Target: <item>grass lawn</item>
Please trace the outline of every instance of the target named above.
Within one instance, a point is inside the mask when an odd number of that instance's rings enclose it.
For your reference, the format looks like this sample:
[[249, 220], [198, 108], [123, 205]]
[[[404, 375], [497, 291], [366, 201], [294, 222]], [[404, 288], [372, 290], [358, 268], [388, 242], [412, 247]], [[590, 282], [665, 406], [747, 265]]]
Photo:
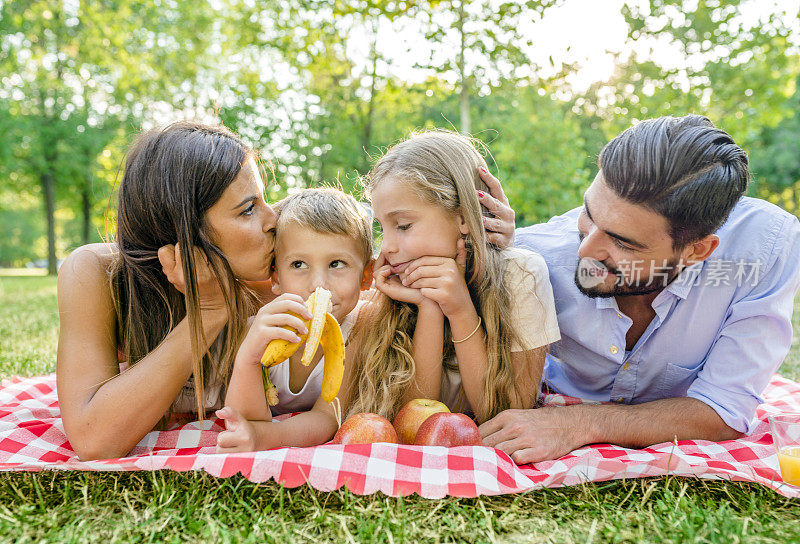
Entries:
[[[344, 491], [322, 493], [305, 486], [292, 491], [272, 482], [256, 485], [239, 476], [221, 480], [202, 473], [149, 472], [129, 473], [47, 472], [41, 473], [0, 473], [0, 542], [87, 541], [343, 542], [800, 542], [800, 500], [788, 500], [758, 485], [668, 477], [610, 482], [506, 496], [459, 499], [426, 500], [418, 497], [392, 498], [379, 494], [363, 497]], [[31, 376], [54, 371], [58, 320], [54, 277], [12, 276], [0, 274], [0, 377], [19, 375]], [[800, 381], [800, 297], [795, 303], [795, 340], [780, 373]]]

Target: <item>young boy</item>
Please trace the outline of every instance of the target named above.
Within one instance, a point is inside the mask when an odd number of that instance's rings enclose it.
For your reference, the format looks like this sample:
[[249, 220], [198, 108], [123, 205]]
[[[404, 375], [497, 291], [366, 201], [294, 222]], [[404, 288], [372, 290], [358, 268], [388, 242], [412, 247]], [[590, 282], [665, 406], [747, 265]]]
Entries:
[[[336, 424], [330, 415], [330, 407], [320, 397], [324, 362], [321, 348], [307, 368], [301, 364], [302, 348], [284, 362], [269, 368], [269, 376], [278, 393], [278, 404], [270, 408], [267, 404], [262, 377], [261, 357], [270, 341], [277, 338], [299, 343], [299, 337], [288, 326], [304, 335], [307, 331], [301, 319], [288, 313], [292, 312], [306, 319], [311, 317], [303, 301], [320, 285], [332, 293], [332, 315], [339, 321], [345, 340], [355, 321], [360, 292], [369, 288], [372, 281], [372, 228], [367, 213], [352, 196], [332, 188], [305, 189], [284, 199], [274, 207], [279, 216], [276, 228], [275, 259], [271, 278], [273, 291], [278, 297], [260, 309], [237, 353], [223, 409], [216, 414], [226, 422], [226, 430], [218, 435], [217, 453], [260, 450], [284, 446], [309, 446], [324, 443], [336, 433]], [[271, 416], [291, 412], [304, 412], [286, 420], [273, 422]]]

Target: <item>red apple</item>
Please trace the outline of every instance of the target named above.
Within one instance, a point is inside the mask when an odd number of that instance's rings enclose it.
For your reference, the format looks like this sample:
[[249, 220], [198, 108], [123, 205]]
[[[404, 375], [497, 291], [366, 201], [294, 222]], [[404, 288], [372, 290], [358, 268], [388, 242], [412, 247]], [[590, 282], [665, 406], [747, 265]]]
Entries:
[[337, 444], [368, 444], [378, 442], [398, 443], [398, 438], [394, 428], [389, 420], [377, 414], [371, 413], [357, 413], [348, 418], [342, 425], [333, 438], [332, 443]]
[[451, 447], [468, 445], [473, 446], [479, 446], [483, 444], [476, 424], [466, 414], [456, 413], [438, 413], [429, 417], [419, 428], [414, 445], [430, 445]]
[[414, 444], [415, 439], [419, 428], [430, 416], [436, 413], [449, 413], [450, 411], [446, 405], [438, 401], [427, 399], [415, 399], [408, 402], [398, 413], [394, 419], [393, 424], [401, 444]]

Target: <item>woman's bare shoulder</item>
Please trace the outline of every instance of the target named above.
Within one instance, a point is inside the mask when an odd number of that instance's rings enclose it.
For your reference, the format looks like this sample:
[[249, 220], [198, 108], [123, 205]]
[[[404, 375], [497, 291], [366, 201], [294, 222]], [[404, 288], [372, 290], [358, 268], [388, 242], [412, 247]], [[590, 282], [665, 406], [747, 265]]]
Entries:
[[81, 284], [83, 288], [97, 288], [101, 286], [106, 286], [110, 269], [118, 253], [116, 244], [108, 243], [95, 243], [82, 246], [72, 251], [65, 260], [59, 270], [58, 277], [59, 288], [65, 287], [69, 285]]

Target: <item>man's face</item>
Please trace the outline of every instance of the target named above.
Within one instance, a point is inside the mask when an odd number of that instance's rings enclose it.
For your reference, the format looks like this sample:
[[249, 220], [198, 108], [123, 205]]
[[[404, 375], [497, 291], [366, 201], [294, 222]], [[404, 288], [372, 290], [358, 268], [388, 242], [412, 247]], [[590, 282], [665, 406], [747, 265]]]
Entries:
[[606, 185], [601, 170], [584, 195], [584, 206], [578, 219], [578, 230], [581, 243], [578, 252], [579, 260], [575, 275], [575, 283], [582, 293], [591, 297], [629, 296], [650, 294], [662, 290], [681, 272], [681, 252], [674, 250], [667, 219], [644, 206], [631, 203], [618, 196]]

